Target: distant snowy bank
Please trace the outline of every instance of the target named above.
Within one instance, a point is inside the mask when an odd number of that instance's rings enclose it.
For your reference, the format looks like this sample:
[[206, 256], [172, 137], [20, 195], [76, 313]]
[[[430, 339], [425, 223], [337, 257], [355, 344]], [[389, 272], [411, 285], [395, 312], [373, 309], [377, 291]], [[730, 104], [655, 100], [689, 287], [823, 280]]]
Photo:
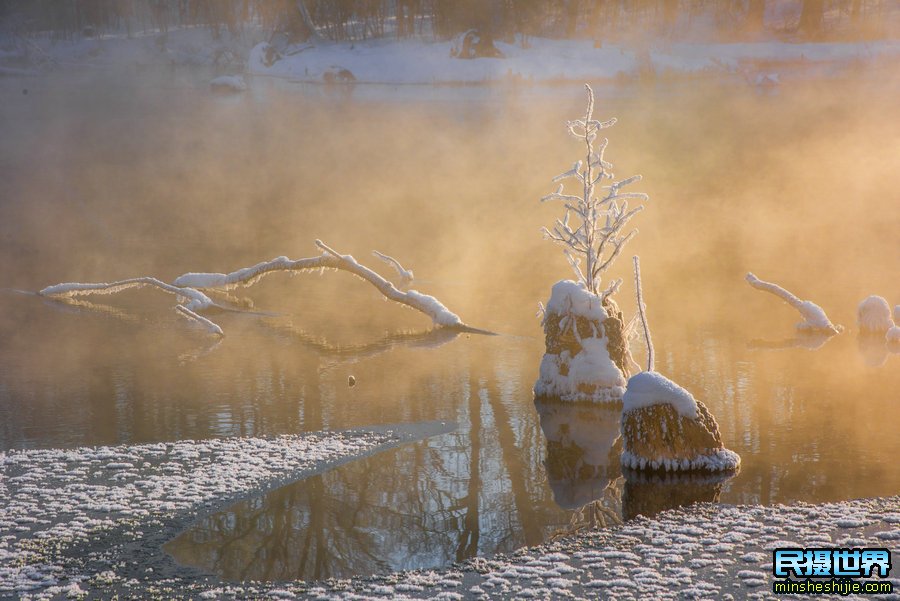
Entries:
[[505, 57], [462, 60], [451, 57], [451, 42], [429, 42], [413, 40], [307, 44], [288, 50], [274, 61], [268, 43], [258, 44], [251, 52], [247, 71], [253, 74], [282, 77], [297, 81], [331, 82], [337, 69], [348, 71], [356, 82], [394, 84], [473, 84], [509, 81], [532, 82], [611, 80], [641, 76], [697, 75], [701, 74], [720, 75], [730, 74], [747, 77], [756, 85], [777, 85], [781, 78], [770, 70], [783, 66], [793, 71], [822, 66], [837, 70], [880, 59], [895, 60], [900, 56], [900, 42], [793, 43], [771, 42], [725, 44], [715, 43], [685, 43], [661, 45], [643, 50], [612, 45], [595, 48], [590, 40], [557, 40], [533, 38], [526, 50], [518, 45], [494, 42]]
[[[350, 42], [319, 41], [276, 48], [265, 41], [269, 37], [263, 29], [250, 27], [239, 35], [224, 34], [215, 39], [208, 29], [198, 28], [171, 29], [165, 34], [150, 32], [131, 35], [112, 35], [64, 40], [38, 36], [25, 40], [0, 33], [0, 76], [13, 76], [76, 67], [206, 66], [234, 74], [238, 72], [314, 83], [443, 84], [475, 84], [505, 82], [543, 83], [564, 81], [625, 80], [639, 77], [728, 76], [761, 88], [780, 85], [786, 74], [801, 76], [808, 72], [821, 76], [857, 70], [861, 64], [890, 64], [900, 58], [900, 41], [793, 43], [777, 41], [738, 43], [677, 43], [659, 42], [643, 46], [606, 44], [596, 48], [591, 40], [529, 39], [529, 47], [498, 41], [494, 43], [503, 56], [496, 58], [457, 59], [451, 56], [453, 41], [428, 41], [420, 39], [379, 39]], [[225, 81], [232, 90], [238, 79]]]

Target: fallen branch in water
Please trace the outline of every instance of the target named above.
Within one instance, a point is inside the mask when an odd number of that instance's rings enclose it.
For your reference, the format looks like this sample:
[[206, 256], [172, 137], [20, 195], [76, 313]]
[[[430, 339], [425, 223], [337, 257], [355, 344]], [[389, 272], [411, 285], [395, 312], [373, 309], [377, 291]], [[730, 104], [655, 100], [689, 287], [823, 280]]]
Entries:
[[[65, 283], [47, 287], [37, 293], [43, 296], [62, 299], [85, 295], [110, 294], [137, 287], [152, 286], [177, 296], [179, 303], [176, 307], [179, 314], [203, 326], [208, 332], [219, 335], [223, 334], [221, 327], [197, 312], [219, 306], [201, 290], [207, 289], [222, 290], [249, 286], [257, 282], [264, 276], [277, 271], [293, 272], [330, 269], [348, 271], [375, 286], [386, 298], [416, 310], [430, 317], [435, 325], [461, 331], [491, 334], [467, 325], [455, 314], [434, 297], [414, 290], [401, 291], [390, 282], [349, 255], [342, 255], [321, 241], [315, 240], [316, 246], [324, 253], [316, 257], [293, 260], [283, 256], [226, 274], [218, 273], [187, 273], [177, 277], [171, 285], [152, 277], [139, 277], [107, 283]], [[406, 270], [393, 258], [377, 253], [378, 257], [393, 265], [401, 276], [413, 273]]]
[[773, 283], [761, 280], [749, 272], [746, 277], [747, 282], [754, 288], [768, 292], [780, 298], [799, 312], [804, 320], [796, 325], [797, 329], [807, 331], [818, 331], [836, 334], [844, 330], [841, 325], [835, 325], [830, 321], [822, 308], [810, 301], [800, 299], [785, 289]]
[[415, 309], [431, 317], [436, 325], [452, 327], [466, 327], [459, 317], [450, 311], [434, 297], [420, 293], [414, 290], [402, 292], [388, 281], [373, 271], [359, 263], [351, 255], [341, 255], [329, 247], [320, 240], [316, 240], [316, 245], [327, 253], [340, 261], [340, 268], [351, 272], [372, 284], [387, 298]]

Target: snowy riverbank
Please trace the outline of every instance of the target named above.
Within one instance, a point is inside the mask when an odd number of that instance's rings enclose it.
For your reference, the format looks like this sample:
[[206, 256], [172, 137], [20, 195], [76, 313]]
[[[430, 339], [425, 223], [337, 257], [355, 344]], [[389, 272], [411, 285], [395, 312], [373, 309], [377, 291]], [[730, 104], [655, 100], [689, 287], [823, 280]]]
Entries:
[[[15, 451], [0, 455], [0, 598], [139, 597], [153, 593], [169, 598], [286, 598], [351, 599], [374, 598], [444, 599], [519, 598], [595, 598], [599, 594], [624, 599], [657, 598], [766, 598], [771, 590], [771, 550], [778, 546], [888, 547], [896, 552], [900, 543], [900, 497], [826, 504], [765, 507], [704, 504], [664, 513], [652, 520], [640, 518], [610, 529], [579, 534], [504, 557], [471, 560], [446, 570], [409, 572], [312, 584], [302, 582], [229, 584], [177, 565], [160, 547], [184, 526], [241, 498], [256, 494], [347, 460], [448, 429], [447, 425], [435, 423], [388, 431], [310, 434], [269, 439], [226, 439], [65, 450]], [[895, 590], [900, 589], [900, 580], [893, 578]]]
[[250, 55], [248, 70], [252, 74], [276, 76], [298, 81], [320, 82], [340, 68], [349, 71], [358, 83], [435, 84], [474, 84], [510, 81], [532, 83], [629, 79], [640, 76], [672, 77], [706, 75], [736, 75], [749, 78], [754, 84], [759, 75], [776, 75], [779, 70], [820, 75], [835, 74], [858, 65], [894, 61], [900, 57], [900, 42], [795, 43], [777, 42], [719, 44], [713, 43], [687, 43], [661, 44], [643, 49], [612, 45], [595, 48], [590, 40], [555, 40], [534, 38], [526, 50], [517, 44], [495, 43], [505, 58], [456, 59], [450, 56], [451, 42], [397, 41], [370, 41], [351, 44], [325, 43], [302, 45], [285, 52], [283, 57], [271, 63], [265, 59], [265, 43], [255, 47]]
[[0, 453], [0, 598], [28, 598], [77, 597], [85, 591], [127, 590], [126, 597], [137, 594], [132, 591], [162, 585], [170, 576], [193, 580], [190, 570], [178, 568], [160, 547], [190, 523], [246, 497], [253, 496], [354, 459], [407, 442], [451, 430], [456, 426], [435, 422], [363, 431], [329, 432], [268, 438], [233, 438], [117, 446], [14, 451]]
[[344, 42], [317, 41], [267, 51], [266, 34], [261, 28], [248, 26], [240, 35], [223, 34], [216, 38], [205, 28], [172, 29], [165, 35], [153, 32], [60, 40], [43, 37], [28, 38], [0, 36], [0, 75], [36, 75], [51, 70], [133, 68], [156, 66], [208, 66], [221, 73], [243, 73], [317, 83], [343, 80], [348, 72], [356, 83], [465, 85], [506, 82], [539, 84], [566, 81], [611, 81], [650, 77], [728, 77], [763, 86], [777, 85], [783, 77], [827, 77], [895, 64], [900, 58], [900, 41], [794, 43], [779, 41], [736, 43], [684, 43], [658, 42], [647, 46], [605, 44], [596, 48], [591, 40], [530, 39], [528, 49], [517, 43], [495, 42], [503, 58], [458, 59], [451, 57], [452, 42], [394, 38]]

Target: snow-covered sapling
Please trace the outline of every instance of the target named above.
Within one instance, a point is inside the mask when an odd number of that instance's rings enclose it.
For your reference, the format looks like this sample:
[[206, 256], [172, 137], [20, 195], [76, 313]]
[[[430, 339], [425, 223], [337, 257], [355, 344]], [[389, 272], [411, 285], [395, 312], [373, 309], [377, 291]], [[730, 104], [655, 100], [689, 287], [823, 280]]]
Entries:
[[[618, 286], [614, 280], [605, 290], [601, 291], [602, 274], [610, 268], [628, 241], [636, 234], [637, 229], [624, 233], [625, 225], [644, 208], [641, 204], [629, 210], [629, 200], [645, 201], [649, 198], [645, 193], [621, 191], [628, 185], [641, 181], [641, 175], [636, 175], [614, 182], [613, 165], [604, 158], [609, 139], [597, 140], [599, 132], [616, 124], [615, 118], [604, 121], [593, 119], [594, 95], [590, 86], [586, 85], [588, 103], [585, 118], [566, 122], [568, 132], [584, 143], [585, 158], [576, 162], [571, 169], [555, 177], [552, 182], [574, 180], [580, 190], [576, 195], [564, 193], [564, 184], [560, 183], [556, 191], [543, 197], [542, 201], [561, 201], [565, 208], [564, 218], [557, 220], [552, 229], [543, 228], [545, 236], [561, 245], [579, 281], [583, 283], [588, 291], [602, 298], [615, 292]], [[585, 269], [580, 268], [583, 260]]]
[[603, 288], [603, 275], [612, 266], [627, 242], [636, 234], [636, 229], [625, 233], [626, 225], [644, 206], [629, 208], [629, 201], [647, 199], [647, 194], [621, 191], [624, 187], [641, 180], [639, 175], [615, 182], [611, 164], [603, 158], [609, 140], [598, 140], [598, 132], [614, 125], [615, 119], [601, 121], [594, 119], [594, 94], [587, 85], [588, 103], [584, 118], [567, 122], [567, 131], [584, 144], [584, 158], [576, 162], [571, 169], [555, 177], [553, 181], [575, 180], [578, 194], [566, 194], [562, 182], [555, 192], [543, 197], [542, 201], [561, 201], [565, 211], [552, 228], [543, 228], [544, 236], [563, 246], [564, 253], [576, 276], [576, 281], [563, 280], [553, 286], [551, 297], [544, 312], [543, 326], [546, 338], [546, 352], [541, 365], [541, 373], [534, 389], [536, 396], [566, 400], [619, 401], [624, 391], [624, 379], [630, 357], [623, 317], [612, 297], [621, 285], [621, 279], [612, 280]]
[[746, 281], [754, 288], [768, 292], [775, 295], [800, 312], [803, 320], [796, 325], [798, 330], [808, 332], [823, 332], [831, 334], [836, 334], [843, 331], [843, 327], [832, 323], [822, 308], [813, 302], [800, 299], [785, 289], [773, 283], [761, 280], [749, 272], [746, 276]]

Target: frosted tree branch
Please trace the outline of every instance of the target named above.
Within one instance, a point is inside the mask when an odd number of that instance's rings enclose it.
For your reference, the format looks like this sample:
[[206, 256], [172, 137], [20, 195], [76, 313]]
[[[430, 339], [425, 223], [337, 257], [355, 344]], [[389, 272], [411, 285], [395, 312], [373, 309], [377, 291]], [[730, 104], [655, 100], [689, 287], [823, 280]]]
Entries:
[[220, 327], [209, 319], [199, 316], [196, 311], [209, 308], [216, 305], [207, 295], [193, 288], [171, 285], [152, 277], [138, 277], [106, 283], [64, 283], [46, 287], [37, 293], [42, 296], [57, 298], [71, 298], [76, 296], [114, 294], [129, 289], [151, 286], [177, 296], [179, 301], [183, 299], [187, 300], [186, 305], [177, 305], [176, 310], [183, 316], [201, 325], [210, 333], [221, 335], [225, 334]]
[[638, 313], [643, 327], [647, 347], [648, 357], [648, 366], [647, 371], [654, 371], [654, 351], [648, 323], [646, 316], [646, 306], [643, 302], [640, 269], [639, 258], [636, 254], [633, 258]]
[[821, 331], [836, 334], [843, 330], [842, 326], [832, 324], [823, 309], [811, 301], [800, 299], [785, 289], [776, 284], [759, 279], [753, 273], [748, 273], [745, 279], [752, 287], [772, 294], [780, 298], [799, 312], [804, 320], [797, 324], [797, 329], [809, 331]]
[[341, 255], [317, 238], [315, 242], [318, 247], [340, 261], [340, 268], [351, 272], [372, 284], [387, 298], [415, 309], [431, 317], [436, 325], [462, 328], [466, 327], [459, 317], [450, 311], [434, 297], [411, 290], [402, 293], [388, 281], [373, 271], [359, 263], [351, 255]]
[[63, 298], [90, 295], [114, 294], [129, 289], [150, 286], [189, 300], [187, 306], [190, 310], [203, 310], [215, 304], [209, 297], [198, 290], [192, 288], [168, 284], [152, 277], [138, 277], [106, 283], [62, 283], [47, 287], [37, 293], [42, 296]]
[[[577, 267], [576, 275], [591, 293], [600, 294], [602, 273], [610, 268], [636, 230], [626, 236], [619, 235], [625, 226], [644, 206], [627, 211], [627, 200], [634, 199], [647, 201], [648, 195], [637, 192], [619, 192], [623, 188], [642, 179], [638, 174], [602, 187], [605, 192], [600, 199], [595, 194], [597, 184], [603, 180], [613, 180], [612, 165], [603, 158], [608, 144], [608, 138], [598, 139], [598, 132], [615, 124], [615, 118], [600, 122], [594, 118], [594, 96], [590, 85], [585, 85], [588, 101], [584, 117], [566, 122], [567, 132], [584, 143], [584, 158], [576, 162], [571, 169], [553, 178], [553, 183], [571, 179], [581, 186], [580, 195], [564, 193], [565, 184], [560, 183], [556, 191], [543, 197], [540, 201], [559, 200], [564, 202], [566, 209], [565, 219], [557, 220], [552, 229], [543, 228], [544, 236], [563, 246], [570, 264], [578, 265], [571, 260], [574, 255], [584, 261], [584, 268]], [[569, 226], [570, 213], [579, 223]], [[609, 289], [613, 294], [616, 288]]]
[[225, 333], [219, 325], [206, 318], [187, 308], [183, 305], [175, 305], [176, 312], [188, 319], [202, 326], [208, 332], [222, 337]]
[[[348, 271], [373, 285], [387, 298], [423, 313], [431, 318], [435, 325], [451, 328], [455, 330], [489, 334], [491, 333], [468, 326], [434, 297], [413, 290], [401, 291], [380, 275], [357, 262], [352, 256], [340, 254], [319, 240], [315, 243], [324, 254], [318, 256], [293, 260], [283, 256], [226, 274], [220, 273], [186, 273], [175, 279], [172, 285], [151, 277], [139, 277], [107, 283], [64, 283], [47, 287], [39, 292], [41, 296], [64, 299], [78, 296], [116, 293], [127, 289], [150, 286], [175, 295], [178, 299], [176, 310], [180, 315], [203, 326], [208, 332], [223, 335], [221, 327], [197, 313], [217, 305], [202, 290], [228, 290], [241, 286], [246, 287], [258, 282], [263, 276], [276, 272], [291, 272], [333, 269]], [[412, 278], [412, 271], [404, 269], [398, 260], [374, 250], [375, 255], [394, 267], [402, 277]]]
[[397, 272], [401, 280], [401, 284], [405, 285], [411, 283], [414, 278], [414, 274], [412, 270], [406, 270], [398, 260], [377, 250], [373, 250], [373, 255], [380, 259], [387, 264], [392, 266]]

